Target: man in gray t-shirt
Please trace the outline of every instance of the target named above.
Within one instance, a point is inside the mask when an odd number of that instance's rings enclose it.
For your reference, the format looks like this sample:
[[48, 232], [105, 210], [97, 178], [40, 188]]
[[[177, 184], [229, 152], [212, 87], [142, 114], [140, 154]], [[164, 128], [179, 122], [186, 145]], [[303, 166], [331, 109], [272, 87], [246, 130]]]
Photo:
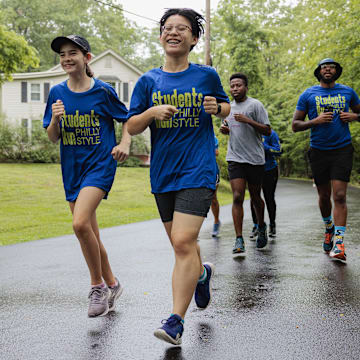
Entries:
[[258, 233], [256, 244], [258, 248], [266, 247], [267, 241], [266, 225], [264, 222], [264, 202], [261, 197], [261, 188], [264, 171], [265, 157], [264, 148], [262, 142], [262, 135], [270, 135], [271, 129], [267, 113], [262, 103], [258, 100], [253, 98], [247, 97], [248, 86], [248, 81], [246, 75], [239, 73], [235, 73], [230, 78], [230, 93], [234, 99], [231, 105], [231, 111], [228, 117], [224, 121], [220, 129], [221, 133], [230, 135], [226, 159], [228, 163], [228, 169], [230, 181], [233, 193], [233, 205], [232, 210], [234, 226], [236, 234], [236, 238], [233, 253], [238, 253], [245, 252], [245, 243], [242, 235], [243, 219], [243, 203], [247, 183], [252, 202], [255, 210], [258, 221]]

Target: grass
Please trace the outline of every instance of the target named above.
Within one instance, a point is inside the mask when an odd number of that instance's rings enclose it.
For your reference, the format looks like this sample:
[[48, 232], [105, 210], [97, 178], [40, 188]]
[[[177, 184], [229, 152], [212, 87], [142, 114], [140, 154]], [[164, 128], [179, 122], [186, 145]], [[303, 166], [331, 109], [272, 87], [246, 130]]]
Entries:
[[[68, 204], [65, 200], [60, 165], [56, 164], [0, 164], [0, 197], [1, 201], [0, 210], [0, 245], [6, 245], [33, 240], [58, 236], [73, 233], [72, 226], [72, 218]], [[150, 191], [149, 168], [118, 168], [113, 187], [109, 195], [108, 200], [102, 201], [97, 211], [97, 217], [100, 228], [108, 227], [143, 221], [159, 217], [153, 196]], [[232, 200], [230, 185], [222, 179], [218, 194], [220, 205], [230, 204]]]

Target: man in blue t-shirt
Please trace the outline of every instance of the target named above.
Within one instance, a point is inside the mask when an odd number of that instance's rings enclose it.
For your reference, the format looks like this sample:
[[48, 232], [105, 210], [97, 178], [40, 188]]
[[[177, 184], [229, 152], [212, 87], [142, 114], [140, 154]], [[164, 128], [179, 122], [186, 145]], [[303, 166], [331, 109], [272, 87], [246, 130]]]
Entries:
[[[315, 77], [319, 80], [320, 85], [311, 87], [302, 93], [297, 104], [292, 123], [292, 128], [294, 132], [311, 129], [310, 148], [308, 155], [314, 179], [319, 195], [319, 207], [326, 227], [323, 248], [333, 258], [346, 260], [346, 256], [343, 239], [346, 228], [347, 213], [346, 196], [347, 187], [352, 169], [353, 149], [349, 127], [350, 122], [360, 120], [360, 101], [358, 96], [352, 88], [335, 82], [340, 76], [342, 72], [342, 66], [331, 58], [327, 58], [320, 61], [314, 72]], [[331, 214], [332, 208], [331, 197], [333, 191], [334, 211], [334, 223]], [[305, 122], [306, 114], [310, 120]], [[335, 234], [335, 246], [333, 239]]]

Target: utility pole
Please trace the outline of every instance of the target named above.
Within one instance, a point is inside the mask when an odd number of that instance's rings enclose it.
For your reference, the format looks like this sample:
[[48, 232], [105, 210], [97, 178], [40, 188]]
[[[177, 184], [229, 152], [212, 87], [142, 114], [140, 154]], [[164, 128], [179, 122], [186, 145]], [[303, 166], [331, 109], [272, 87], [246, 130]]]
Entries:
[[206, 0], [206, 8], [205, 17], [206, 21], [205, 28], [205, 64], [211, 66], [212, 66], [212, 61], [210, 51], [210, 0]]

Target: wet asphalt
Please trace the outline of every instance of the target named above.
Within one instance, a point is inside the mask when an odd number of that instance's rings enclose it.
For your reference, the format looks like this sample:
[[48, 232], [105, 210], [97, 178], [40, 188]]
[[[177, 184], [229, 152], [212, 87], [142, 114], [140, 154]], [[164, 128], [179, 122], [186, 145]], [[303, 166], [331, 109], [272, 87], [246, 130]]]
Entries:
[[221, 207], [221, 236], [216, 239], [211, 237], [212, 218], [211, 213], [203, 226], [200, 237], [203, 259], [214, 263], [216, 267], [213, 285], [213, 301], [207, 310], [198, 310], [193, 301], [186, 316], [182, 347], [174, 347], [155, 338], [152, 333], [171, 312], [171, 274], [174, 258], [161, 221], [155, 220], [101, 230], [102, 238], [109, 255], [113, 269], [126, 289], [117, 304], [117, 311], [101, 318], [87, 319], [88, 272], [75, 236], [66, 236], [14, 245], [0, 248], [0, 359], [13, 360], [72, 359], [76, 360], [97, 359], [171, 359], [175, 360], [280, 359], [360, 359], [360, 244], [359, 231], [360, 189], [350, 188], [348, 192], [348, 224], [345, 242], [348, 259], [347, 263], [330, 259], [322, 250], [323, 226], [317, 204], [317, 194], [311, 182], [280, 180], [276, 195], [278, 208], [277, 223], [277, 237], [261, 250], [255, 248], [255, 242], [248, 240], [251, 228], [249, 201], [245, 202], [244, 232], [247, 251], [241, 255], [232, 255], [234, 233], [231, 216], [231, 206]]

